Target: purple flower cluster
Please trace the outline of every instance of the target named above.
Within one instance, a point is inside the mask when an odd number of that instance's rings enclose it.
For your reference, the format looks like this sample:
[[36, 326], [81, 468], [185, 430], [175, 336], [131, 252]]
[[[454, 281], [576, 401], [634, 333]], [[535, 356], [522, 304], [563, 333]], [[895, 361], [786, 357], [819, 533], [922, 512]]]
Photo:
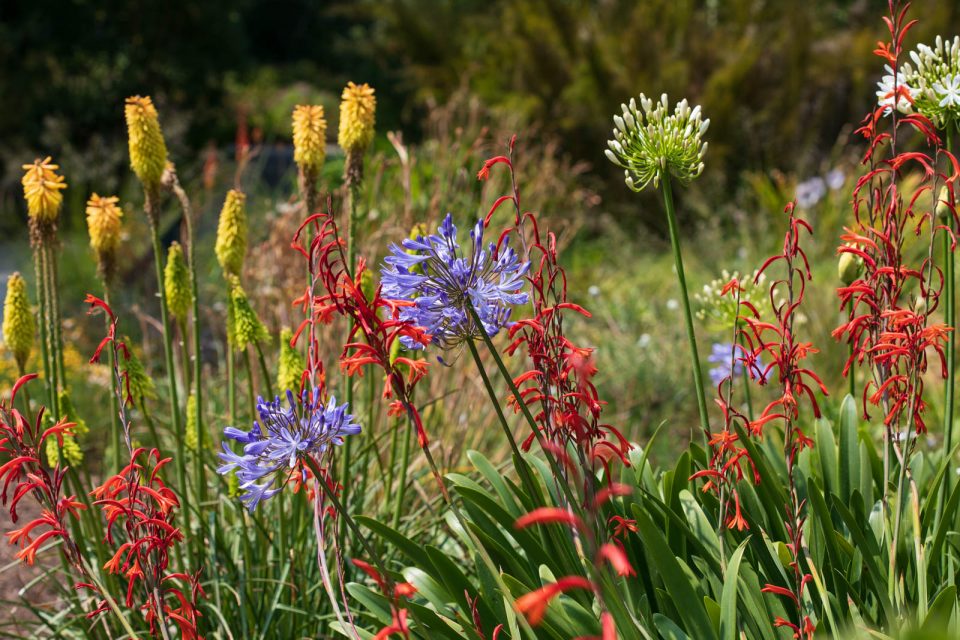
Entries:
[[[529, 263], [521, 263], [517, 254], [505, 242], [497, 252], [495, 245], [483, 246], [484, 223], [478, 220], [471, 231], [471, 254], [467, 257], [461, 249], [451, 215], [447, 214], [436, 234], [404, 240], [401, 246], [393, 244], [381, 270], [383, 298], [410, 301], [415, 305], [400, 309], [400, 319], [414, 323], [431, 335], [433, 343], [444, 348], [452, 347], [481, 335], [480, 330], [492, 336], [509, 323], [512, 305], [525, 304], [529, 294], [520, 291]], [[411, 349], [423, 349], [426, 345], [407, 337], [401, 337], [404, 346]], [[475, 310], [482, 326], [478, 328], [470, 313], [470, 305]]]
[[235, 453], [224, 441], [223, 451], [218, 454], [223, 463], [217, 470], [221, 475], [235, 470], [243, 493], [241, 499], [252, 512], [261, 501], [266, 500], [282, 490], [290, 475], [301, 465], [301, 472], [306, 474], [300, 463], [305, 456], [321, 457], [331, 445], [341, 445], [345, 436], [358, 434], [362, 429], [347, 412], [348, 404], [338, 405], [333, 397], [325, 407], [321, 402], [319, 389], [314, 389], [313, 395], [304, 391], [298, 404], [293, 393], [288, 390], [286, 395], [289, 406], [284, 406], [278, 396], [271, 402], [259, 397], [257, 405], [260, 420], [255, 422], [250, 432], [228, 426], [224, 431], [225, 436], [243, 445], [242, 454]]
[[709, 370], [709, 375], [714, 386], [718, 386], [729, 377], [742, 374], [743, 370], [743, 363], [734, 352], [734, 345], [730, 343], [713, 343], [711, 353], [707, 359], [709, 363], [717, 365]]

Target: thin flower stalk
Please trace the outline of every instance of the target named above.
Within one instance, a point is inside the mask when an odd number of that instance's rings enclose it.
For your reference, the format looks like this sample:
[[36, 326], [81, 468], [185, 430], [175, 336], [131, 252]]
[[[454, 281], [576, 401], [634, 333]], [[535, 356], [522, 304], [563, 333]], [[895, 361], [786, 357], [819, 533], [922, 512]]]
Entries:
[[[114, 556], [103, 566], [108, 572], [122, 577], [126, 582], [125, 607], [141, 610], [153, 637], [168, 638], [174, 627], [184, 639], [200, 639], [198, 627], [200, 614], [197, 603], [205, 595], [199, 581], [199, 571], [193, 574], [171, 569], [170, 562], [184, 535], [174, 524], [181, 505], [178, 494], [163, 481], [161, 471], [173, 459], [162, 458], [158, 449], [148, 449], [134, 445], [127, 408], [133, 401], [128, 373], [118, 363], [129, 358], [129, 349], [117, 337], [118, 319], [106, 301], [87, 295], [91, 313], [103, 313], [109, 320], [108, 331], [91, 358], [91, 363], [99, 362], [105, 349], [113, 354], [112, 375], [118, 395], [119, 416], [129, 457], [129, 463], [90, 493], [106, 519], [104, 542], [115, 549]], [[112, 608], [105, 597], [88, 617], [93, 617]], [[94, 583], [85, 587], [99, 593], [101, 589]]]
[[[762, 591], [787, 597], [795, 606], [796, 616], [793, 620], [778, 618], [773, 626], [791, 628], [795, 638], [812, 640], [816, 627], [806, 587], [813, 577], [805, 570], [807, 553], [803, 534], [806, 500], [800, 496], [796, 481], [798, 457], [803, 450], [815, 446], [813, 441], [799, 426], [800, 408], [808, 407], [814, 418], [820, 418], [821, 412], [816, 397], [817, 392], [827, 395], [827, 390], [820, 379], [803, 361], [816, 350], [810, 343], [797, 340], [795, 322], [812, 276], [801, 241], [803, 232], [812, 233], [812, 227], [805, 221], [795, 217], [793, 202], [784, 209], [788, 216], [788, 227], [784, 240], [782, 252], [767, 259], [758, 273], [764, 273], [774, 265], [782, 264], [783, 275], [770, 284], [770, 297], [774, 315], [768, 322], [757, 315], [747, 315], [744, 320], [749, 331], [749, 351], [745, 358], [746, 367], [757, 371], [762, 385], [775, 376], [778, 395], [749, 426], [751, 433], [759, 434], [770, 421], [782, 421], [784, 425], [784, 456], [788, 487], [788, 503], [785, 507], [786, 518], [784, 523], [788, 538], [786, 545], [791, 555], [790, 567], [792, 574], [788, 588], [768, 583]], [[758, 363], [761, 356], [770, 357], [771, 363], [762, 368]], [[778, 304], [773, 302], [779, 292], [784, 300]]]
[[[945, 288], [946, 275], [935, 263], [936, 234], [946, 234], [952, 252], [957, 244], [951, 227], [936, 219], [935, 208], [941, 182], [953, 184], [960, 172], [956, 158], [944, 149], [933, 122], [921, 111], [887, 109], [882, 101], [857, 131], [868, 143], [862, 162], [866, 169], [853, 191], [855, 224], [845, 230], [838, 253], [852, 253], [864, 261], [863, 276], [837, 291], [847, 320], [833, 332], [838, 339], [845, 339], [852, 347], [845, 374], [855, 365], [867, 369], [869, 378], [862, 391], [863, 415], [868, 416], [868, 404], [882, 409], [884, 429], [884, 492], [885, 532], [890, 545], [889, 596], [893, 599], [898, 579], [897, 542], [908, 483], [913, 484], [909, 463], [917, 441], [909, 435], [926, 433], [924, 389], [930, 355], [939, 363], [939, 376], [949, 376], [947, 347], [953, 327], [933, 320]], [[890, 39], [874, 52], [897, 70], [904, 37], [914, 23], [906, 20], [906, 6], [890, 1], [888, 24]], [[910, 264], [904, 250], [904, 240], [911, 230], [916, 237], [926, 233], [926, 252], [920, 264]], [[933, 152], [898, 150], [898, 134], [917, 133]], [[918, 170], [922, 182], [911, 193], [904, 191], [902, 175], [909, 170]], [[887, 96], [900, 95], [912, 102], [910, 87], [901, 83], [896, 73]], [[889, 500], [889, 486], [897, 487], [895, 499]], [[895, 482], [891, 472], [894, 463], [899, 467]], [[948, 167], [944, 174], [937, 169], [941, 161]]]

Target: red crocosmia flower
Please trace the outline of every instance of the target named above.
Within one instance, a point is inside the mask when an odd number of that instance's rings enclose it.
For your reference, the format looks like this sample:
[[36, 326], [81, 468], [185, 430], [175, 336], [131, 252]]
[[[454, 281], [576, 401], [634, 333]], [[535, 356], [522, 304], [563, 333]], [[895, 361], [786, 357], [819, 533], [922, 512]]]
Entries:
[[568, 525], [584, 531], [586, 530], [583, 522], [579, 517], [568, 510], [554, 507], [541, 507], [520, 517], [515, 521], [514, 527], [519, 530], [537, 524], [546, 524], [559, 523]]
[[608, 524], [614, 524], [613, 535], [622, 539], [629, 533], [634, 533], [638, 531], [636, 520], [625, 518], [618, 515], [609, 517]]
[[[118, 319], [107, 305], [93, 296], [87, 296], [93, 310], [103, 309], [110, 319], [107, 335], [97, 348], [94, 358], [98, 360], [103, 349], [110, 348], [114, 354], [112, 377], [119, 383], [114, 390], [118, 397], [121, 423], [130, 458], [120, 472], [107, 478], [90, 492], [106, 521], [104, 541], [107, 545], [116, 545], [116, 551], [103, 567], [108, 573], [122, 577], [126, 584], [125, 605], [141, 609], [152, 636], [157, 636], [160, 627], [168, 627], [171, 622], [176, 625], [182, 638], [198, 638], [197, 625], [200, 614], [196, 603], [204, 594], [199, 581], [199, 573], [191, 574], [171, 569], [170, 564], [175, 548], [184, 538], [176, 523], [180, 502], [175, 491], [164, 483], [162, 471], [173, 459], [162, 457], [158, 449], [132, 448], [127, 410], [130, 400], [128, 384], [119, 364], [130, 356], [124, 345], [116, 339]], [[112, 610], [105, 596], [87, 617], [92, 617]]]
[[383, 628], [374, 636], [374, 640], [384, 640], [394, 635], [398, 634], [404, 638], [410, 638], [409, 628], [407, 624], [408, 613], [407, 609], [401, 609], [398, 611], [394, 611], [391, 624]]
[[[590, 348], [575, 345], [567, 338], [564, 319], [572, 314], [589, 319], [590, 312], [568, 299], [565, 272], [558, 262], [555, 234], [541, 231], [536, 215], [522, 210], [513, 157], [515, 138], [508, 145], [508, 154], [487, 160], [477, 175], [480, 180], [487, 179], [495, 166], [502, 165], [509, 173], [513, 191], [497, 198], [484, 221], [488, 225], [504, 204], [511, 203], [514, 214], [512, 223], [500, 233], [499, 248], [511, 236], [516, 236], [525, 253], [522, 258], [531, 264], [529, 275], [532, 317], [517, 320], [508, 331], [511, 342], [504, 352], [511, 356], [524, 346], [533, 367], [515, 380], [523, 403], [529, 408], [537, 428], [521, 445], [526, 451], [536, 439], [546, 448], [546, 443], [554, 443], [560, 451], [571, 445], [578, 450], [591, 452], [579, 461], [588, 466], [587, 473], [576, 474], [585, 483], [595, 476], [596, 466], [608, 464], [611, 455], [627, 465], [630, 445], [616, 428], [601, 421], [603, 404], [592, 381], [598, 372]], [[511, 396], [507, 403], [518, 413], [523, 407]]]
[[598, 553], [598, 560], [604, 560], [610, 563], [617, 575], [622, 576], [633, 576], [637, 574], [632, 567], [624, 551], [618, 546], [612, 543], [607, 543], [602, 545]]
[[535, 626], [542, 622], [550, 602], [556, 597], [572, 589], [582, 589], [593, 590], [593, 583], [581, 576], [567, 576], [520, 597], [515, 602], [515, 607], [518, 612], [525, 615], [530, 624]]
[[[379, 286], [369, 296], [362, 286], [357, 286], [367, 268], [365, 259], [360, 257], [355, 265], [348, 264], [345, 248], [328, 201], [328, 212], [312, 214], [300, 226], [294, 236], [291, 246], [307, 260], [311, 285], [297, 303], [310, 314], [294, 335], [293, 345], [305, 334], [307, 338], [307, 371], [315, 371], [319, 365], [321, 352], [316, 330], [316, 324], [332, 321], [334, 314], [350, 321], [350, 328], [340, 360], [342, 370], [349, 375], [360, 375], [365, 368], [372, 366], [383, 370], [386, 380], [383, 398], [392, 398], [410, 418], [421, 447], [426, 447], [429, 441], [418, 411], [412, 400], [413, 388], [427, 375], [428, 363], [409, 357], [391, 358], [392, 346], [404, 336], [417, 342], [431, 340], [423, 329], [399, 320], [399, 310], [406, 302], [383, 299]], [[308, 235], [313, 236], [307, 247], [302, 244]], [[399, 407], [391, 405], [391, 415], [396, 415]]]

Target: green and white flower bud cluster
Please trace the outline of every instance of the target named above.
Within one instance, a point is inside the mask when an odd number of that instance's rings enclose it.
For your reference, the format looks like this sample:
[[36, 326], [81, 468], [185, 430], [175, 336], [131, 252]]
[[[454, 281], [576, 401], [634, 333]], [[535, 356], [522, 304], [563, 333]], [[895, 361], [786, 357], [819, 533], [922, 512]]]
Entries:
[[708, 145], [702, 139], [709, 126], [709, 119], [703, 119], [700, 106], [691, 107], [685, 99], [678, 103], [671, 115], [666, 93], [656, 103], [641, 93], [639, 97], [640, 110], [635, 99], [631, 99], [629, 104], [622, 104], [622, 115], [614, 115], [613, 139], [608, 141], [607, 159], [624, 169], [626, 185], [634, 191], [642, 191], [651, 181], [656, 188], [665, 175], [671, 175], [682, 183], [687, 183], [699, 176], [704, 167], [703, 158]]
[[960, 120], [960, 35], [950, 40], [937, 35], [933, 46], [920, 44], [910, 54], [910, 61], [904, 63], [901, 68], [902, 81], [909, 87], [913, 100], [913, 109], [930, 119], [938, 128], [944, 128], [948, 123]]
[[740, 283], [741, 289], [739, 297], [741, 303], [748, 302], [764, 312], [769, 299], [765, 274], [756, 272], [742, 274], [738, 271], [730, 272], [724, 268], [719, 277], [704, 285], [700, 291], [692, 293], [697, 308], [696, 315], [697, 319], [704, 323], [709, 330], [719, 332], [729, 331], [737, 321], [739, 315], [745, 310], [738, 308], [736, 295], [731, 293], [723, 294], [722, 289], [734, 278]]

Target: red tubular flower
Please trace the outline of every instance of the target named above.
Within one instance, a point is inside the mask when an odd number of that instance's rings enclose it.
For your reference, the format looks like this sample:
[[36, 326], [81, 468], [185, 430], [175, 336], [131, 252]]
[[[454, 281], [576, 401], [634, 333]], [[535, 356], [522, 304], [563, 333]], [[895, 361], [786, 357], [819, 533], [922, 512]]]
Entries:
[[374, 640], [384, 640], [396, 634], [408, 639], [410, 638], [409, 628], [407, 624], [407, 619], [408, 613], [407, 609], [401, 609], [393, 611], [392, 623], [382, 629], [374, 636]]
[[518, 612], [525, 615], [530, 624], [535, 626], [542, 622], [550, 602], [559, 595], [573, 589], [582, 589], [593, 590], [594, 584], [582, 576], [567, 576], [524, 595], [515, 600], [515, 607]]
[[[383, 370], [386, 378], [383, 398], [394, 398], [408, 415], [416, 431], [420, 448], [426, 447], [429, 441], [420, 416], [412, 400], [413, 388], [427, 375], [428, 363], [407, 357], [391, 358], [392, 347], [403, 335], [419, 342], [429, 342], [430, 338], [420, 328], [399, 320], [399, 309], [405, 302], [383, 299], [379, 286], [370, 296], [358, 285], [366, 268], [366, 261], [361, 256], [356, 265], [348, 265], [342, 240], [331, 212], [313, 214], [298, 228], [291, 246], [308, 260], [310, 284], [305, 294], [295, 302], [309, 313], [293, 337], [294, 346], [306, 329], [308, 343], [307, 373], [320, 367], [319, 345], [314, 330], [317, 323], [329, 322], [335, 314], [347, 319], [351, 326], [340, 360], [341, 368], [347, 375], [361, 375], [366, 367], [374, 366]], [[312, 239], [305, 248], [303, 242], [312, 230]], [[317, 292], [318, 285], [324, 292]]]
[[[579, 475], [583, 482], [591, 482], [596, 464], [607, 465], [612, 454], [624, 464], [629, 464], [627, 456], [630, 445], [617, 429], [600, 421], [604, 403], [600, 398], [592, 380], [597, 372], [592, 349], [574, 344], [566, 335], [564, 323], [567, 312], [590, 318], [589, 311], [567, 299], [566, 271], [558, 263], [556, 237], [551, 233], [542, 234], [536, 215], [522, 210], [513, 157], [516, 138], [510, 140], [507, 156], [497, 156], [486, 161], [477, 176], [482, 180], [488, 177], [492, 168], [502, 164], [509, 173], [513, 191], [497, 198], [485, 219], [485, 224], [490, 225], [493, 214], [509, 201], [514, 211], [513, 223], [502, 231], [497, 246], [501, 247], [510, 235], [516, 235], [531, 266], [530, 273], [532, 316], [515, 322], [507, 333], [512, 341], [505, 351], [510, 356], [524, 345], [533, 368], [515, 379], [523, 404], [538, 407], [532, 411], [539, 433], [532, 433], [522, 444], [527, 450], [536, 438], [545, 446], [550, 442], [562, 451], [572, 444], [575, 451], [582, 452], [579, 463], [587, 472]], [[507, 402], [518, 412], [522, 410], [512, 395]]]
[[[106, 521], [104, 540], [108, 545], [117, 545], [114, 554], [102, 567], [109, 573], [123, 577], [126, 583], [125, 603], [127, 607], [139, 606], [152, 635], [156, 636], [171, 622], [177, 626], [182, 638], [199, 638], [197, 627], [200, 614], [196, 604], [204, 594], [199, 582], [199, 572], [192, 574], [172, 570], [169, 566], [174, 547], [183, 540], [183, 534], [174, 523], [180, 503], [175, 491], [166, 485], [162, 477], [162, 469], [171, 462], [171, 458], [163, 458], [158, 449], [133, 448], [127, 409], [130, 400], [129, 383], [119, 364], [130, 356], [125, 345], [116, 339], [118, 319], [107, 304], [88, 294], [87, 300], [91, 305], [91, 313], [101, 310], [110, 318], [107, 335], [95, 351], [94, 361], [98, 360], [104, 348], [112, 349], [114, 357], [113, 380], [120, 407], [120, 419], [129, 453], [128, 463], [116, 474], [109, 477], [91, 492]], [[88, 618], [110, 610], [105, 597]], [[83, 583], [82, 588], [99, 589]]]
[[608, 561], [618, 576], [635, 576], [636, 573], [622, 548], [613, 543], [606, 543], [599, 549], [597, 561]]
[[66, 468], [56, 465], [49, 468], [41, 454], [48, 438], [55, 437], [62, 444], [63, 434], [69, 434], [74, 424], [62, 419], [48, 429], [43, 429], [43, 407], [32, 424], [13, 406], [18, 390], [38, 376], [31, 374], [22, 377], [14, 384], [9, 402], [0, 400], [0, 502], [8, 508], [12, 522], [18, 522], [17, 506], [25, 496], [32, 496], [41, 508], [41, 514], [18, 529], [6, 533], [8, 543], [19, 546], [17, 558], [31, 565], [35, 562], [37, 553], [46, 542], [58, 538], [63, 541], [62, 551], [70, 564], [81, 576], [85, 576], [78, 549], [70, 535], [69, 521], [78, 517], [79, 511], [86, 508], [72, 495], [66, 495], [63, 490]]
[[[901, 116], [895, 110], [887, 120], [882, 105], [867, 116], [857, 131], [869, 144], [861, 162], [868, 169], [855, 185], [853, 201], [856, 223], [840, 237], [846, 243], [837, 251], [854, 255], [864, 263], [862, 277], [837, 290], [842, 310], [847, 311], [847, 319], [832, 334], [850, 344], [851, 352], [843, 373], [850, 376], [853, 364], [871, 370], [862, 393], [863, 415], [868, 418], [868, 404], [883, 407], [888, 439], [895, 443], [899, 434], [912, 427], [918, 434], [927, 430], [923, 417], [926, 406], [923, 400], [924, 380], [930, 353], [940, 360], [940, 375], [946, 376], [945, 348], [951, 328], [929, 322], [938, 305], [945, 277], [930, 258], [937, 233], [949, 233], [952, 248], [956, 245], [951, 227], [937, 223], [934, 210], [921, 209], [920, 203], [939, 192], [941, 182], [952, 189], [960, 171], [956, 157], [945, 151], [932, 123], [919, 112]], [[891, 2], [889, 17], [885, 18], [890, 39], [874, 51], [894, 68], [899, 68], [903, 38], [916, 21], [906, 21], [907, 5]], [[909, 231], [919, 237], [925, 225], [930, 229], [927, 256], [917, 267], [908, 263], [902, 247]], [[900, 174], [911, 165], [920, 169], [924, 178], [909, 199], [900, 189]], [[897, 150], [897, 136], [916, 131], [932, 152]], [[897, 94], [911, 102], [906, 86], [897, 86]], [[945, 161], [948, 173], [936, 170]], [[881, 128], [889, 120], [893, 121], [889, 131]]]
[[554, 507], [540, 507], [518, 518], [514, 524], [514, 528], [521, 529], [537, 524], [550, 524], [555, 523], [566, 524], [582, 531], [586, 530], [583, 522], [579, 517], [568, 510]]

